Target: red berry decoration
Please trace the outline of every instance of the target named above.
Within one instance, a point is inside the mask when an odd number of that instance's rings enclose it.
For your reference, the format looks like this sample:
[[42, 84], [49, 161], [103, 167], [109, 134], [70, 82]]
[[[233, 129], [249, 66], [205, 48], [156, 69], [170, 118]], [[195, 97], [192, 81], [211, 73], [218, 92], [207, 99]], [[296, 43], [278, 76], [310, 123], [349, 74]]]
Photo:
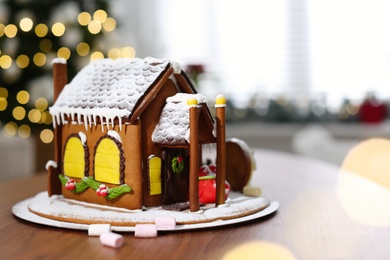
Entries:
[[96, 191], [96, 194], [100, 196], [106, 197], [108, 194], [108, 187], [105, 185], [103, 184], [102, 183]]
[[66, 189], [71, 191], [75, 189], [76, 187], [75, 183], [73, 179], [69, 179], [67, 183], [66, 182], [65, 187]]

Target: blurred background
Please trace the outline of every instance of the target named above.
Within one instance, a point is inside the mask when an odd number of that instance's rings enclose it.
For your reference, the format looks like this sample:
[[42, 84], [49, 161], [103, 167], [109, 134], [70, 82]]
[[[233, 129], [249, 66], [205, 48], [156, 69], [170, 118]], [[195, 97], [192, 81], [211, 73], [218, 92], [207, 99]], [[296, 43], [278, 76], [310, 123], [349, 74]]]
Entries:
[[233, 136], [243, 139], [253, 147], [303, 154], [339, 165], [348, 150], [358, 142], [371, 137], [388, 137], [390, 132], [389, 116], [390, 92], [390, 34], [388, 28], [390, 21], [390, 2], [385, 0], [287, 0], [259, 1], [243, 0], [87, 0], [83, 1], [67, 0], [0, 0], [0, 181], [43, 171], [47, 161], [53, 157], [53, 127], [48, 108], [53, 102], [51, 62], [56, 57], [67, 59], [69, 80], [92, 59], [153, 56], [178, 61], [195, 83], [199, 92], [204, 93], [212, 102], [217, 94], [224, 93], [228, 98], [228, 137]]

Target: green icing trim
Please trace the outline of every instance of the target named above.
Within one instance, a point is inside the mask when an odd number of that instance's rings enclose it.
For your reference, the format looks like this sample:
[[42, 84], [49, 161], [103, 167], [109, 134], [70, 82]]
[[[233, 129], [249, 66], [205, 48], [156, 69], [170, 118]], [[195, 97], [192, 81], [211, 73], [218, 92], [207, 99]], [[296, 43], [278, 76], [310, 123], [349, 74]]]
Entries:
[[205, 176], [201, 176], [200, 175], [199, 180], [205, 180], [216, 179], [216, 176], [211, 175], [207, 175]]
[[172, 160], [172, 166], [171, 164], [173, 172], [179, 174], [183, 171], [184, 167], [184, 161], [182, 156], [177, 156], [179, 157], [174, 157]]
[[[74, 182], [75, 184], [75, 189], [71, 191], [74, 193], [80, 193], [84, 191], [88, 188], [91, 188], [96, 191], [99, 187], [101, 184], [93, 179], [93, 177], [89, 176], [91, 177], [84, 177], [81, 182]], [[108, 194], [105, 198], [109, 200], [114, 199], [122, 195], [131, 191], [132, 189], [126, 184], [120, 186], [112, 188], [108, 188]], [[61, 182], [64, 186], [67, 184], [70, 179], [67, 177], [60, 174], [58, 176]]]

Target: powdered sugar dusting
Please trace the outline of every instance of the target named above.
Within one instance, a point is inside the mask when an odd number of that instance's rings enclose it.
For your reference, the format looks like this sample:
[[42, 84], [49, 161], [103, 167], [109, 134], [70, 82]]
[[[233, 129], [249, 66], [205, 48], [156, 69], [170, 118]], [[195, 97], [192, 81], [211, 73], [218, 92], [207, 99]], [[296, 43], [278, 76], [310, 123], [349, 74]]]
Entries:
[[160, 207], [151, 208], [138, 212], [133, 212], [123, 211], [112, 208], [110, 210], [102, 209], [91, 204], [88, 206], [66, 200], [61, 196], [56, 196], [48, 197], [47, 192], [41, 192], [34, 197], [30, 202], [29, 207], [30, 211], [54, 218], [68, 219], [70, 221], [76, 223], [87, 223], [91, 224], [98, 223], [109, 223], [112, 225], [124, 226], [125, 225], [133, 226], [138, 223], [153, 223], [156, 217], [166, 216], [175, 218], [177, 224], [201, 223], [219, 220], [235, 218], [255, 213], [265, 208], [269, 205], [269, 200], [263, 197], [257, 198], [246, 197], [241, 194], [232, 192], [227, 207], [215, 207], [214, 204], [208, 204], [200, 209], [204, 213], [192, 213], [187, 210], [180, 212], [164, 210]]

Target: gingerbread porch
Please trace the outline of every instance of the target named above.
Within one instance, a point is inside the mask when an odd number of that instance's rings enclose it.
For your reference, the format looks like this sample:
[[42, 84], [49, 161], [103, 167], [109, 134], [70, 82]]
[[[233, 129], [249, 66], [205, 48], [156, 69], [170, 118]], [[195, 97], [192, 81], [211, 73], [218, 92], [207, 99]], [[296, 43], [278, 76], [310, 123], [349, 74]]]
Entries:
[[53, 62], [55, 104], [50, 108], [55, 128], [55, 160], [48, 164], [49, 180], [48, 195], [61, 194], [66, 198], [104, 205], [132, 209], [186, 201], [190, 200], [190, 211], [199, 211], [198, 186], [198, 173], [200, 166], [201, 144], [217, 143], [217, 205], [224, 203], [224, 189], [226, 165], [225, 123], [224, 112], [226, 102], [222, 96], [216, 99], [216, 119], [212, 117], [203, 95], [197, 94], [188, 77], [176, 63], [166, 60], [152, 59], [125, 58], [115, 60], [105, 59], [93, 61], [78, 73], [69, 84], [66, 75], [66, 62], [58, 59]]

